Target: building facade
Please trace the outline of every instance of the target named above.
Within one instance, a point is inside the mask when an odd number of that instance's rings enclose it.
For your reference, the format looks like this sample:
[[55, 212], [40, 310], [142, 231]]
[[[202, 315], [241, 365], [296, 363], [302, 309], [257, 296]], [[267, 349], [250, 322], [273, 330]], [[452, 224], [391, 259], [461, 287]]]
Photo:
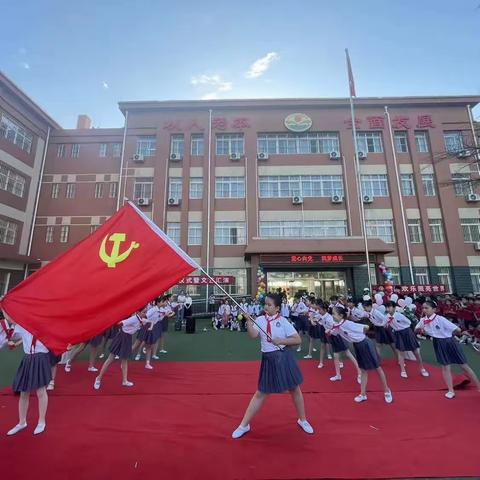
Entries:
[[31, 246], [39, 185], [50, 131], [61, 127], [44, 112], [6, 77], [0, 73], [0, 296], [22, 280], [27, 272], [28, 265], [38, 262], [37, 257], [31, 257]]
[[[408, 98], [360, 98], [355, 100], [360, 182], [357, 178], [349, 100], [345, 99], [221, 100], [203, 101], [123, 102], [118, 105], [126, 120], [122, 129], [91, 129], [87, 117], [80, 118], [77, 130], [52, 129], [49, 139], [34, 229], [32, 255], [44, 264], [73, 246], [111, 216], [127, 199], [134, 202], [207, 271], [225, 280], [225, 289], [239, 295], [256, 293], [258, 275], [265, 275], [268, 288], [287, 288], [291, 294], [304, 289], [325, 297], [349, 289], [358, 294], [368, 284], [362, 216], [363, 208], [369, 249], [372, 283], [381, 282], [378, 266], [382, 261], [390, 268], [395, 284], [445, 285], [448, 290], [461, 293], [480, 292], [480, 197], [476, 196], [474, 183], [479, 176], [471, 111], [480, 97], [416, 97]], [[192, 294], [202, 296], [212, 291], [201, 277], [185, 280]]]

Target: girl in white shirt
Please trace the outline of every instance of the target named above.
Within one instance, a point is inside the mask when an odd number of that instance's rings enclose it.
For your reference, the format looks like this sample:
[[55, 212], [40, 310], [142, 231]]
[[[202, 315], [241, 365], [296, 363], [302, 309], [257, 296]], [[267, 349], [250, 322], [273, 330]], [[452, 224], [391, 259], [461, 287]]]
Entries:
[[8, 436], [14, 435], [27, 427], [26, 417], [28, 411], [30, 392], [35, 391], [38, 399], [38, 405], [39, 417], [37, 426], [34, 431], [34, 436], [43, 433], [46, 427], [46, 414], [48, 403], [48, 396], [46, 388], [52, 378], [52, 375], [49, 352], [45, 345], [30, 333], [18, 324], [15, 325], [13, 321], [9, 319], [14, 326], [13, 338], [19, 338], [18, 341], [9, 340], [8, 344], [10, 348], [14, 348], [22, 343], [25, 354], [16, 373], [13, 384], [13, 392], [20, 393], [19, 404], [19, 421], [17, 425], [7, 432]]
[[355, 402], [359, 403], [367, 400], [366, 390], [369, 370], [376, 370], [384, 388], [384, 397], [386, 403], [391, 403], [393, 400], [392, 394], [387, 382], [384, 372], [380, 365], [380, 358], [371, 340], [366, 337], [365, 333], [369, 328], [368, 326], [347, 320], [347, 309], [337, 306], [333, 308], [333, 318], [335, 322], [334, 326], [326, 332], [336, 336], [340, 336], [346, 340], [353, 343], [355, 353], [358, 364], [361, 371], [361, 391], [359, 395], [354, 398]]
[[142, 311], [134, 313], [133, 315], [126, 319], [119, 322], [120, 329], [116, 336], [113, 340], [110, 347], [110, 353], [103, 365], [98, 376], [95, 378], [94, 385], [94, 389], [96, 390], [100, 389], [102, 377], [106, 372], [111, 364], [115, 361], [115, 357], [117, 356], [121, 359], [122, 381], [122, 385], [126, 387], [132, 387], [134, 384], [128, 380], [128, 361], [132, 355], [132, 337], [144, 324], [146, 320], [146, 313], [144, 308]]
[[[318, 368], [323, 368], [324, 366], [325, 353], [327, 353], [327, 358], [330, 359], [332, 358], [332, 347], [331, 343], [327, 337], [326, 332], [325, 324], [331, 316], [328, 312], [328, 304], [324, 303], [322, 299], [317, 299], [316, 303], [314, 307], [317, 312], [318, 313], [313, 315], [313, 319], [318, 323], [320, 334], [320, 351]], [[340, 366], [344, 366], [341, 363]], [[331, 321], [333, 322], [333, 318]]]
[[273, 393], [281, 393], [288, 391], [291, 396], [298, 414], [298, 424], [306, 433], [313, 434], [313, 429], [306, 419], [303, 396], [300, 388], [303, 378], [297, 363], [293, 350], [289, 347], [298, 345], [301, 341], [298, 334], [288, 320], [280, 315], [281, 296], [273, 294], [267, 294], [265, 301], [265, 311], [266, 315], [258, 317], [256, 321], [259, 327], [249, 318], [247, 322], [248, 335], [252, 338], [260, 337], [261, 343], [262, 359], [257, 390], [253, 396], [242, 420], [239, 426], [232, 434], [233, 439], [239, 438], [250, 431], [250, 422], [262, 406], [269, 395]]
[[432, 301], [426, 301], [423, 305], [423, 312], [425, 316], [419, 321], [415, 328], [416, 331], [426, 334], [433, 338], [433, 344], [436, 357], [441, 366], [443, 376], [448, 388], [445, 398], [452, 399], [455, 397], [451, 371], [451, 365], [456, 364], [460, 366], [480, 391], [480, 381], [474, 372], [468, 364], [464, 353], [458, 343], [454, 341], [453, 335], [462, 332], [457, 326], [445, 318], [436, 314], [437, 304]]

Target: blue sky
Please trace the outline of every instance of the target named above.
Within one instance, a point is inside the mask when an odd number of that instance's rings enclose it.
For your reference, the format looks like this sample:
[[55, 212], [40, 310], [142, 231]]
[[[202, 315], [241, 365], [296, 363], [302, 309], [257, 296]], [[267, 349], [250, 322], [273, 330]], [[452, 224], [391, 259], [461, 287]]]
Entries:
[[[342, 97], [348, 94], [344, 54], [346, 46], [350, 51], [358, 96], [480, 94], [480, 0], [357, 0], [290, 0], [222, 1], [84, 0], [80, 2], [57, 0], [10, 2], [3, 0], [1, 9], [2, 15], [0, 68], [66, 129], [74, 127], [78, 113], [91, 115], [95, 127], [121, 126], [124, 122], [116, 103], [121, 100], [149, 100], [219, 98], [301, 97]], [[475, 117], [480, 117], [478, 106]]]

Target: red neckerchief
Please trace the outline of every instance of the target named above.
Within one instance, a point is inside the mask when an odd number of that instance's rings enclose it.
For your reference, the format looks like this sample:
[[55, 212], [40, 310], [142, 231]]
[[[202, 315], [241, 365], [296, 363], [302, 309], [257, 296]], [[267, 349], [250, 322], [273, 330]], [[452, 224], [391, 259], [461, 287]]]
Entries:
[[347, 320], [345, 319], [343, 320], [339, 324], [335, 324], [332, 328], [332, 330], [334, 330], [340, 328]]
[[433, 322], [437, 316], [436, 313], [432, 319], [429, 319], [428, 317], [423, 320], [424, 324], [424, 326], [426, 326]]
[[35, 352], [35, 350], [37, 339], [35, 336], [32, 336], [32, 342], [30, 348], [30, 354], [34, 354]]
[[143, 321], [141, 317], [137, 314], [136, 315], [136, 316], [141, 326], [142, 324], [143, 326]]
[[277, 313], [275, 317], [271, 319], [268, 319], [268, 317], [265, 317], [267, 321], [267, 326], [266, 330], [267, 336], [267, 342], [272, 342], [272, 336], [271, 338], [272, 333], [271, 330], [271, 322], [278, 319], [280, 317], [280, 313]]
[[13, 330], [9, 328], [8, 324], [6, 320], [2, 319], [1, 321], [0, 319], [0, 324], [2, 329], [5, 333], [7, 340], [10, 340], [12, 336], [13, 332]]
[[395, 319], [393, 315], [389, 315], [386, 326], [389, 327], [391, 327]]

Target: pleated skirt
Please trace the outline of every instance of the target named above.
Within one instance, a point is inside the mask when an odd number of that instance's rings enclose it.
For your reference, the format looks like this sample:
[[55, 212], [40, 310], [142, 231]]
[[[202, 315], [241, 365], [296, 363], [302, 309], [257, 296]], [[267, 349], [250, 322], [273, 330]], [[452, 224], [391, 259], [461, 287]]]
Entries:
[[49, 353], [36, 353], [34, 354], [26, 354], [22, 360], [15, 376], [12, 387], [14, 392], [30, 392], [47, 386], [52, 379], [50, 358]]
[[93, 347], [97, 347], [101, 345], [103, 341], [104, 338], [104, 334], [101, 334], [94, 337], [89, 341], [89, 345]]
[[110, 353], [120, 357], [120, 359], [125, 360], [130, 358], [132, 354], [132, 335], [131, 335], [120, 330], [112, 341], [109, 349]]
[[308, 333], [311, 338], [316, 339], [320, 339], [321, 337], [320, 328], [322, 327], [319, 325], [312, 325], [310, 324], [308, 329]]
[[450, 337], [451, 338], [433, 338], [433, 344], [436, 357], [438, 362], [442, 365], [446, 365], [457, 364], [462, 365], [467, 363], [466, 357], [463, 351], [458, 343], [454, 339]]
[[356, 358], [360, 369], [365, 370], [372, 370], [378, 368], [380, 365], [380, 358], [373, 343], [373, 341], [366, 337], [363, 341], [357, 343], [353, 343]]
[[337, 335], [330, 335], [329, 340], [329, 342], [331, 345], [334, 353], [340, 353], [345, 351], [349, 348], [347, 344], [341, 336]]
[[295, 388], [303, 382], [303, 377], [292, 349], [287, 347], [282, 350], [264, 353], [262, 353], [262, 357], [258, 383], [258, 391], [269, 394], [274, 393], [282, 393]]
[[390, 345], [395, 343], [395, 338], [392, 329], [389, 327], [379, 326], [375, 326], [375, 339], [378, 344]]
[[395, 345], [396, 349], [403, 352], [406, 351], [413, 351], [419, 348], [420, 345], [413, 331], [410, 327], [397, 331], [394, 331]]

